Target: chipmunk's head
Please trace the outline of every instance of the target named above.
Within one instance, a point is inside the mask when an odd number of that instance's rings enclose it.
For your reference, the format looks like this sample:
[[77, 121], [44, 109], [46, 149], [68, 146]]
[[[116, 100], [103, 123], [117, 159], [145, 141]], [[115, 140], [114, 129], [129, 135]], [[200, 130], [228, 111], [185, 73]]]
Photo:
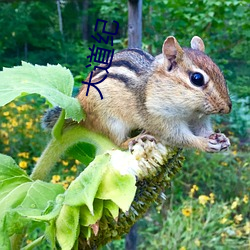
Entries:
[[165, 74], [169, 77], [173, 77], [175, 83], [179, 85], [181, 91], [185, 98], [189, 98], [197, 111], [206, 114], [224, 113], [225, 114], [230, 112], [232, 106], [227, 87], [224, 77], [217, 65], [204, 53], [205, 47], [201, 38], [197, 36], [194, 36], [191, 41], [191, 48], [181, 48], [175, 37], [171, 36], [164, 41], [162, 49], [162, 59]]

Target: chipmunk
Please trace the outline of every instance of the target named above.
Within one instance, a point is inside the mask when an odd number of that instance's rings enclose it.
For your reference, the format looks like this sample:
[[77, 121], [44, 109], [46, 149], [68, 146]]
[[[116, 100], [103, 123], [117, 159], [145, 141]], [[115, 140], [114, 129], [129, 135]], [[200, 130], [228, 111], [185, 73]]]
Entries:
[[[175, 37], [169, 35], [164, 42], [162, 48], [162, 54], [155, 57], [146, 52], [139, 49], [126, 49], [114, 54], [113, 60], [106, 79], [98, 85], [103, 97], [102, 101], [97, 90], [91, 87], [86, 97], [87, 86], [83, 85], [77, 97], [88, 117], [81, 124], [89, 129], [103, 134], [110, 138], [117, 145], [126, 145], [131, 130], [140, 129], [153, 136], [156, 140], [166, 145], [181, 147], [191, 147], [208, 152], [217, 152], [229, 148], [230, 142], [224, 134], [214, 132], [210, 121], [210, 114], [226, 114], [230, 112], [232, 106], [225, 80], [218, 66], [204, 53], [205, 47], [202, 39], [195, 35], [191, 41], [191, 48], [181, 48]], [[96, 69], [93, 73], [91, 82], [98, 82], [107, 74], [105, 70]], [[53, 115], [56, 119], [60, 112], [60, 108]], [[49, 122], [48, 116], [44, 118], [45, 123]], [[87, 83], [90, 75], [86, 79]]]

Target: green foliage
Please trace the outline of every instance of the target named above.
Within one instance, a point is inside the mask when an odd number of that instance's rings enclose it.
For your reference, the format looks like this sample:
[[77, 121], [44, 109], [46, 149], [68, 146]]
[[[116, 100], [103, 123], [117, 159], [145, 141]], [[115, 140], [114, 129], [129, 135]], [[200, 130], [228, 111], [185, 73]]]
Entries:
[[[55, 66], [51, 65], [46, 66], [34, 66], [30, 64], [23, 62], [22, 66], [18, 66], [11, 69], [4, 68], [4, 69], [0, 74], [1, 81], [0, 86], [0, 105], [2, 106], [8, 103], [13, 100], [17, 97], [21, 95], [30, 94], [35, 93], [47, 98], [48, 102], [56, 106], [56, 105], [64, 109], [66, 113], [65, 118], [71, 118], [74, 120], [78, 121], [78, 122], [84, 118], [83, 112], [81, 107], [77, 99], [71, 97], [73, 89], [74, 81], [70, 71], [63, 67], [59, 65]], [[8, 85], [8, 88], [5, 86]]]
[[[54, 64], [59, 63], [70, 68], [80, 82], [88, 75], [85, 67], [88, 63], [87, 55], [91, 52], [87, 49], [95, 42], [91, 37], [97, 17], [111, 22], [115, 20], [119, 22], [119, 32], [115, 38], [114, 49], [118, 50], [127, 47], [127, 33], [128, 9], [126, 0], [118, 1], [107, 0], [103, 1], [98, 0], [88, 1], [87, 9], [83, 9], [81, 0], [76, 1], [65, 1], [61, 6], [63, 25], [63, 35], [59, 30], [59, 23], [56, 3], [52, 1], [36, 2], [17, 1], [2, 3], [0, 7], [0, 27], [2, 31], [0, 35], [0, 66], [13, 66], [19, 64], [21, 60], [44, 65], [48, 63]], [[175, 35], [182, 45], [188, 46], [192, 36], [199, 35], [204, 39], [207, 53], [217, 62], [224, 72], [232, 93], [244, 97], [248, 96], [250, 92], [249, 85], [249, 60], [250, 26], [248, 19], [250, 11], [248, 1], [222, 1], [210, 0], [194, 1], [182, 0], [178, 1], [166, 0], [143, 0], [143, 48], [154, 54], [161, 53], [162, 43], [168, 35]], [[87, 30], [83, 30], [84, 22], [87, 22]]]
[[148, 249], [152, 250], [161, 249], [165, 249], [169, 250], [174, 249], [229, 249], [248, 249], [249, 245], [248, 239], [250, 224], [248, 220], [245, 216], [246, 214], [247, 204], [241, 200], [233, 201], [237, 202], [236, 209], [234, 203], [230, 204], [221, 202], [214, 201], [211, 197], [204, 195], [200, 195], [198, 199], [194, 198], [193, 199], [187, 198], [185, 200], [177, 209], [165, 211], [165, 214], [161, 213], [155, 213], [150, 217], [146, 217], [146, 221], [149, 226], [144, 225], [145, 229], [140, 232], [142, 238], [137, 249]]
[[10, 249], [9, 237], [15, 233], [21, 233], [24, 227], [31, 222], [25, 217], [30, 214], [36, 215], [41, 213], [47, 206], [50, 201], [54, 200], [56, 196], [64, 191], [61, 185], [46, 183], [39, 181], [32, 182], [25, 172], [19, 168], [12, 158], [8, 156], [0, 154], [1, 162], [0, 167], [1, 179], [0, 183], [1, 189], [1, 194], [0, 201], [2, 205], [0, 215], [0, 224], [1, 236], [0, 241], [1, 245], [1, 249]]
[[[135, 176], [131, 175], [121, 175], [116, 169], [112, 168], [114, 161], [110, 162], [111, 158], [107, 152], [105, 155], [98, 157], [90, 165], [69, 187], [64, 196], [56, 196], [64, 191], [61, 185], [46, 183], [39, 180], [33, 182], [17, 165], [10, 157], [4, 155], [0, 155], [1, 191], [1, 203], [3, 204], [0, 215], [1, 245], [3, 249], [10, 249], [10, 243], [9, 237], [16, 233], [21, 233], [24, 227], [28, 226], [32, 220], [39, 221], [43, 223], [48, 221], [50, 225], [46, 231], [47, 236], [50, 240], [54, 247], [56, 238], [63, 249], [70, 249], [76, 244], [79, 233], [80, 224], [80, 217], [83, 224], [89, 232], [87, 237], [91, 236], [90, 222], [95, 224], [102, 216], [102, 213], [96, 205], [95, 197], [99, 199], [99, 203], [105, 200], [111, 200], [101, 205], [109, 210], [111, 216], [117, 216], [119, 208], [124, 211], [128, 210], [136, 192], [135, 181]], [[36, 93], [43, 94], [50, 101], [51, 96], [56, 99], [56, 95], [60, 96], [60, 102], [63, 102], [71, 94], [73, 86], [73, 81], [70, 73], [59, 66], [55, 67], [51, 66], [44, 67], [25, 64], [23, 66], [1, 72], [2, 105], [6, 104], [22, 93]], [[11, 83], [17, 79], [25, 84], [19, 85], [16, 91], [14, 83], [7, 87], [6, 83], [8, 79]], [[36, 245], [42, 242], [43, 237], [39, 237], [30, 245]], [[75, 117], [76, 112], [79, 106], [75, 105], [73, 108], [74, 112], [67, 114]], [[80, 207], [85, 205], [89, 209], [90, 213], [82, 210], [80, 215]], [[63, 83], [63, 79], [70, 86], [58, 86], [58, 82]], [[86, 149], [86, 144], [82, 145], [77, 144], [80, 151]], [[62, 129], [60, 119], [57, 128]], [[7, 96], [5, 92], [12, 90]], [[61, 90], [65, 95], [59, 95]], [[128, 153], [122, 153], [125, 158]], [[121, 194], [125, 192], [125, 199]], [[14, 238], [12, 245], [16, 242]], [[78, 119], [83, 118], [78, 115]], [[58, 134], [55, 130], [53, 134]], [[59, 135], [58, 140], [62, 140]], [[21, 155], [26, 157], [26, 153]], [[36, 84], [39, 81], [41, 85]], [[47, 171], [45, 168], [41, 171]], [[62, 74], [66, 72], [66, 76]], [[35, 76], [39, 76], [39, 80]], [[115, 188], [116, 184], [119, 188]], [[6, 116], [10, 113], [5, 113]], [[38, 169], [38, 164], [35, 170]]]
[[[250, 37], [249, 16], [249, 1], [225, 1], [207, 0], [199, 1], [143, 0], [143, 48], [153, 54], [160, 54], [163, 41], [169, 35], [175, 35], [182, 46], [187, 46], [193, 35], [199, 35], [204, 39], [206, 51], [218, 64], [225, 74], [233, 100], [233, 111], [228, 117], [216, 117], [216, 126], [231, 135], [232, 151], [224, 154], [212, 155], [189, 151], [186, 155], [184, 170], [174, 182], [172, 192], [166, 193], [170, 205], [164, 204], [162, 214], [152, 210], [142, 222], [140, 231], [145, 233], [140, 235], [140, 248], [155, 249], [164, 248], [175, 249], [176, 245], [196, 249], [200, 241], [202, 248], [214, 248], [216, 243], [219, 249], [228, 249], [232, 246], [243, 248], [246, 241], [247, 223], [244, 218], [250, 215], [242, 201], [249, 190], [249, 125], [249, 98], [250, 93], [249, 58]], [[90, 1], [87, 11], [83, 9], [82, 1], [64, 1], [61, 5], [63, 24], [63, 35], [59, 30], [57, 7], [55, 1], [3, 1], [0, 6], [0, 67], [18, 65], [23, 60], [42, 65], [59, 63], [70, 68], [79, 84], [87, 75], [86, 67], [89, 53], [88, 49], [93, 43], [94, 25], [97, 17], [111, 22], [115, 20], [120, 23], [119, 32], [114, 41], [114, 49], [119, 50], [127, 47], [127, 1], [96, 0]], [[22, 97], [17, 101], [1, 108], [0, 137], [0, 152], [11, 154], [18, 164], [29, 173], [37, 161], [47, 138], [45, 133], [40, 131], [39, 121], [43, 111], [48, 107], [44, 105], [44, 100], [35, 95]], [[65, 156], [62, 160], [59, 160], [51, 178], [53, 183], [59, 183], [66, 188], [86, 166]], [[191, 202], [187, 195], [195, 183], [199, 188], [200, 195], [215, 192], [216, 202], [205, 207], [199, 204], [198, 200], [192, 199], [193, 217], [185, 217], [182, 212]], [[74, 146], [68, 151], [70, 155], [88, 164], [96, 153], [94, 147], [83, 157], [80, 142], [78, 154], [81, 158], [71, 154], [78, 146]], [[44, 240], [40, 236], [44, 231], [34, 221], [30, 228], [28, 240]], [[16, 179], [13, 175], [13, 182], [7, 181], [2, 183], [3, 187], [7, 191], [27, 180], [26, 176]], [[235, 201], [243, 205], [235, 209], [223, 210], [224, 203]], [[46, 229], [46, 236], [53, 242], [55, 238], [54, 225]], [[95, 199], [93, 205], [97, 212], [94, 221], [99, 217], [103, 206]], [[120, 249], [124, 247], [124, 240], [109, 245], [107, 249]], [[86, 225], [86, 221], [81, 217], [83, 213], [93, 218], [85, 205], [80, 213], [82, 224]], [[218, 223], [218, 218], [225, 214], [228, 210], [227, 224]], [[114, 217], [118, 214], [112, 203], [108, 203], [109, 209]], [[234, 215], [243, 214], [243, 221], [237, 224], [234, 219]], [[89, 30], [83, 30], [83, 16], [87, 17]], [[56, 214], [61, 208], [59, 204], [55, 210], [52, 203], [49, 207]], [[207, 218], [211, 218], [206, 225], [207, 236], [202, 228]], [[15, 213], [9, 218], [21, 218]], [[15, 81], [15, 86], [20, 86], [19, 81]], [[88, 230], [85, 235], [91, 235]], [[20, 223], [27, 223], [16, 219]], [[87, 35], [84, 41], [83, 35]]]

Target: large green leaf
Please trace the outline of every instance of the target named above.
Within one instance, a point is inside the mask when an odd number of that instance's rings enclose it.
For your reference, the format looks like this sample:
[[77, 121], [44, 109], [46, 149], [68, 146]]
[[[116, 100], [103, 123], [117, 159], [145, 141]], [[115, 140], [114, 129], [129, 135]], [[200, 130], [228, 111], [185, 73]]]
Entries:
[[79, 121], [83, 119], [84, 115], [80, 104], [76, 98], [71, 97], [73, 89], [74, 80], [70, 71], [64, 67], [60, 65], [49, 65], [45, 66], [33, 65], [22, 61], [22, 66], [17, 66], [13, 68], [4, 68], [2, 72], [0, 72], [0, 106], [5, 105], [19, 96], [29, 94], [36, 93], [44, 97], [54, 106], [59, 106], [65, 110], [66, 114], [66, 118], [71, 118], [74, 120]]
[[35, 181], [31, 180], [24, 171], [20, 169], [11, 157], [4, 155], [0, 155], [0, 202], [1, 206], [0, 213], [0, 249], [9, 249], [9, 237], [15, 233], [21, 233], [23, 228], [31, 222], [31, 217], [40, 216], [45, 212], [50, 213], [50, 218], [54, 219], [59, 213], [61, 208], [63, 199], [56, 199], [59, 194], [64, 193], [63, 186], [50, 183], [46, 183], [39, 180]]
[[106, 208], [108, 210], [114, 219], [118, 219], [117, 218], [119, 214], [119, 208], [113, 201], [109, 200], [105, 200], [103, 205], [105, 209]]
[[94, 215], [90, 213], [89, 209], [85, 205], [80, 207], [80, 225], [83, 226], [87, 226], [95, 224], [102, 216], [103, 214], [103, 200], [97, 199], [95, 199], [93, 203], [94, 213]]
[[58, 217], [56, 221], [56, 236], [59, 243], [62, 249], [67, 250], [71, 250], [73, 247], [78, 236], [79, 232], [79, 227], [80, 227], [79, 223], [79, 219], [80, 209], [79, 207], [64, 205], [61, 210], [60, 214]]
[[[0, 181], [3, 180], [5, 180], [12, 177], [23, 176], [21, 175], [28, 177], [26, 173], [18, 166], [14, 160], [14, 159], [9, 156], [2, 154], [0, 154]], [[0, 190], [2, 191], [1, 188]]]
[[65, 153], [72, 157], [80, 161], [86, 165], [87, 165], [91, 162], [92, 162], [95, 157], [96, 152], [96, 148], [91, 144], [83, 142], [78, 142], [80, 143], [75, 144], [69, 148], [68, 149]]
[[79, 206], [86, 205], [92, 214], [94, 214], [93, 207], [93, 202], [97, 191], [105, 173], [107, 169], [110, 164], [110, 154], [102, 154], [104, 155], [97, 156], [93, 162], [78, 176], [76, 180], [72, 182], [68, 189], [65, 193], [65, 199], [64, 203], [71, 206]]
[[111, 167], [109, 168], [108, 168], [101, 182], [97, 192], [96, 197], [97, 198], [105, 200], [111, 200], [121, 208], [124, 212], [128, 211], [131, 204], [134, 198], [136, 190], [136, 181], [135, 176], [129, 174], [123, 175], [118, 171]]

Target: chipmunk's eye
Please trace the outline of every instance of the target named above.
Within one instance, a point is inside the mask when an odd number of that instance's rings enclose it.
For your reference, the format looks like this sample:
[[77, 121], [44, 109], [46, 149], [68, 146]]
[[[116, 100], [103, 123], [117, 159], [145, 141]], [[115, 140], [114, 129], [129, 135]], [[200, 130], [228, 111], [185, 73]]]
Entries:
[[202, 74], [198, 72], [194, 72], [196, 73], [191, 73], [190, 75], [190, 79], [192, 83], [196, 86], [200, 87], [204, 85], [204, 78]]

